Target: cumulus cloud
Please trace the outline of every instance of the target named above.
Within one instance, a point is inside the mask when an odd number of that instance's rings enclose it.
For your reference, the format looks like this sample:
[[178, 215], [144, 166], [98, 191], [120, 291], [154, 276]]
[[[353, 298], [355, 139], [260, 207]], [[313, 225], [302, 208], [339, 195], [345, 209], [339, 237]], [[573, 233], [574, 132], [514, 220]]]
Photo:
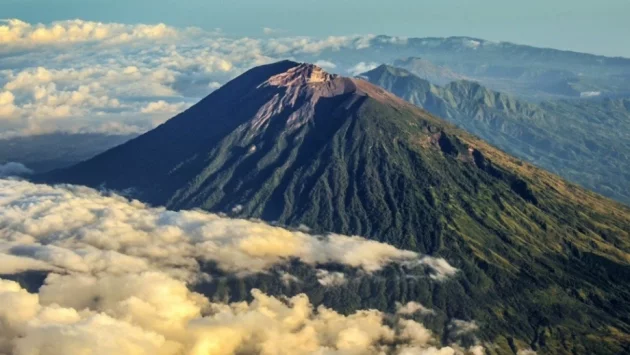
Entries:
[[455, 275], [459, 270], [448, 263], [445, 259], [439, 258], [435, 258], [428, 256], [423, 256], [419, 261], [419, 263], [430, 267], [434, 272], [431, 276], [434, 279], [439, 280], [443, 280], [447, 278]]
[[459, 338], [463, 336], [472, 335], [479, 330], [479, 325], [474, 321], [467, 321], [459, 319], [454, 319], [450, 321], [449, 327], [449, 336], [453, 339]]
[[323, 286], [339, 286], [345, 284], [347, 280], [344, 273], [340, 272], [332, 272], [327, 270], [321, 269], [317, 269], [316, 275], [318, 282]]
[[161, 39], [169, 37], [175, 37], [179, 34], [177, 30], [164, 24], [148, 25], [141, 24], [137, 25], [126, 25], [114, 23], [104, 23], [79, 20], [58, 21], [48, 25], [44, 24], [32, 24], [16, 19], [9, 19], [0, 21], [0, 42], [5, 48], [9, 46], [30, 47], [40, 45], [49, 45], [75, 43], [96, 41], [114, 44], [124, 42], [147, 39]]
[[330, 61], [324, 60], [319, 60], [314, 63], [314, 64], [324, 69], [331, 70], [336, 68], [337, 66], [336, 64]]
[[[114, 195], [105, 195], [84, 187], [38, 185], [16, 180], [0, 180], [0, 275], [10, 275], [26, 271], [42, 271], [48, 275], [37, 293], [29, 293], [15, 282], [0, 278], [0, 353], [27, 354], [72, 354], [89, 352], [93, 354], [292, 354], [296, 353], [339, 354], [472, 354], [474, 349], [463, 349], [455, 345], [442, 347], [433, 334], [421, 324], [404, 317], [422, 309], [412, 303], [399, 307], [398, 315], [390, 315], [374, 310], [363, 310], [346, 316], [322, 306], [316, 307], [302, 294], [290, 298], [270, 296], [252, 289], [253, 301], [228, 304], [215, 302], [189, 289], [189, 283], [206, 281], [201, 264], [211, 262], [228, 273], [257, 273], [293, 259], [315, 266], [331, 263], [357, 268], [366, 273], [376, 272], [389, 263], [398, 262], [429, 267], [418, 254], [362, 238], [337, 235], [319, 236], [272, 226], [260, 222], [232, 219], [199, 211], [171, 211], [155, 208]], [[346, 282], [344, 273], [317, 269], [317, 278], [322, 285], [332, 286]], [[288, 284], [301, 281], [289, 273], [280, 271], [282, 281]]]
[[170, 113], [172, 114], [180, 112], [187, 107], [187, 103], [169, 103], [163, 100], [160, 100], [155, 102], [151, 102], [141, 109], [141, 112], [150, 114], [153, 113]]
[[411, 301], [403, 305], [399, 303], [396, 304], [396, 310], [397, 314], [410, 315], [417, 314], [428, 315], [435, 314], [435, 311], [427, 308], [421, 304], [413, 301]]
[[28, 175], [33, 173], [33, 171], [24, 165], [20, 163], [14, 162], [9, 162], [5, 164], [0, 164], [0, 177], [17, 176], [21, 176]]
[[371, 70], [377, 67], [380, 64], [373, 62], [360, 62], [348, 69], [348, 73], [355, 76], [360, 74]]
[[200, 211], [169, 211], [163, 208], [151, 208], [137, 201], [129, 201], [117, 195], [105, 196], [92, 189], [75, 186], [63, 186], [55, 187], [33, 184], [24, 181], [0, 180], [0, 225], [6, 226], [0, 231], [0, 254], [32, 259], [46, 264], [51, 268], [61, 268], [68, 271], [96, 274], [103, 273], [119, 273], [129, 269], [138, 272], [156, 268], [188, 281], [200, 271], [200, 263], [212, 262], [225, 271], [235, 273], [252, 273], [261, 272], [294, 259], [310, 265], [336, 263], [359, 269], [370, 274], [393, 262], [428, 268], [434, 276], [443, 272], [437, 265], [452, 267], [444, 260], [398, 249], [390, 245], [354, 236], [331, 235], [321, 236], [276, 227], [260, 222], [227, 218]]
[[257, 290], [252, 291], [253, 301], [229, 304], [213, 303], [201, 295], [188, 290], [185, 284], [159, 272], [147, 272], [135, 275], [105, 276], [50, 275], [38, 294], [29, 293], [13, 281], [0, 280], [0, 352], [19, 354], [72, 354], [89, 352], [93, 354], [232, 354], [237, 353], [260, 354], [382, 354], [457, 354], [474, 353], [452, 346], [439, 348], [437, 340], [421, 323], [398, 317], [386, 322], [388, 315], [374, 310], [366, 310], [345, 316], [322, 306], [315, 308], [305, 295], [283, 298], [271, 297]]
[[9, 119], [13, 118], [17, 110], [17, 108], [14, 103], [15, 97], [12, 92], [8, 91], [2, 91], [0, 94], [0, 119]]
[[[126, 131], [143, 132], [171, 117], [176, 109], [162, 105], [162, 110], [151, 110], [162, 102], [187, 106], [198, 101], [223, 84], [252, 67], [287, 58], [315, 62], [324, 51], [327, 58], [335, 58], [331, 53], [369, 48], [375, 36], [333, 36], [324, 38], [271, 36], [263, 38], [247, 38], [228, 37], [221, 33], [189, 28], [176, 28], [162, 24], [146, 25], [130, 25], [76, 20], [55, 22], [50, 24], [32, 24], [13, 19], [0, 23], [0, 53], [8, 53], [0, 58], [0, 137], [48, 133], [54, 131], [119, 133], [109, 128], [127, 127]], [[321, 61], [321, 65], [329, 69], [345, 66], [338, 63]]]

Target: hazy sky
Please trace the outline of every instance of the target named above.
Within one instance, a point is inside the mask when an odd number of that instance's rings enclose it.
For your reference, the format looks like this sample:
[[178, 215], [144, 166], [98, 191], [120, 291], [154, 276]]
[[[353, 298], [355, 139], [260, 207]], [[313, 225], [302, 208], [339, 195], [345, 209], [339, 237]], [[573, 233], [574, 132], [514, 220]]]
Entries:
[[630, 0], [533, 0], [525, 1], [503, 0], [314, 0], [231, 0], [227, 1], [211, 0], [0, 0], [0, 18], [18, 18], [28, 22], [45, 22], [75, 18], [110, 22], [143, 23], [163, 22], [174, 26], [197, 26], [208, 29], [221, 28], [229, 35], [261, 35], [263, 26], [285, 30], [286, 35], [379, 34], [414, 36], [439, 36], [462, 35], [596, 53], [630, 57]]

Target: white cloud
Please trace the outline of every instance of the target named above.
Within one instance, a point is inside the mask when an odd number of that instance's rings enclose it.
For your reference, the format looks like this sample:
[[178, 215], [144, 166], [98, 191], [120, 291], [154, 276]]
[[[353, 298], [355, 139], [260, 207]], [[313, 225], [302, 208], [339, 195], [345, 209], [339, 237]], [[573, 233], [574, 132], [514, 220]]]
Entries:
[[314, 63], [314, 64], [324, 69], [329, 70], [335, 69], [337, 66], [336, 64], [330, 61], [323, 60], [319, 60]]
[[218, 82], [214, 81], [216, 82], [211, 82], [208, 84], [208, 88], [209, 88], [214, 91], [215, 90], [221, 87], [222, 85]]
[[[298, 37], [241, 38], [227, 37], [220, 33], [188, 28], [175, 28], [163, 24], [149, 25], [128, 25], [112, 23], [101, 23], [79, 20], [61, 21], [50, 24], [31, 24], [16, 20], [8, 20], [0, 24], [0, 52], [11, 54], [0, 59], [0, 109], [0, 137], [47, 133], [52, 131], [85, 132], [106, 131], [111, 128], [126, 127], [125, 131], [142, 132], [171, 117], [174, 111], [169, 109], [148, 115], [142, 112], [150, 102], [183, 102], [188, 105], [199, 100], [249, 68], [287, 58], [300, 58], [304, 60], [316, 60], [323, 51], [337, 52], [343, 49], [359, 49], [369, 47], [374, 36], [336, 36], [324, 38]], [[330, 69], [337, 64], [321, 62]]]
[[420, 259], [420, 264], [428, 266], [433, 270], [431, 277], [436, 280], [443, 280], [447, 278], [455, 275], [459, 270], [448, 263], [445, 259], [439, 258], [434, 258], [429, 256], [425, 256]]
[[22, 47], [31, 47], [39, 45], [54, 45], [87, 42], [102, 42], [114, 44], [142, 40], [153, 40], [178, 37], [179, 31], [164, 24], [150, 25], [126, 25], [114, 23], [104, 23], [78, 20], [58, 21], [49, 25], [41, 24], [30, 24], [17, 19], [10, 19], [0, 22], [0, 43], [6, 48], [11, 46]]
[[580, 93], [580, 97], [584, 98], [595, 97], [602, 95], [600, 91], [588, 91], [586, 92], [582, 92]]
[[358, 75], [371, 70], [377, 67], [380, 64], [373, 62], [368, 63], [366, 62], [359, 62], [354, 66], [348, 69], [348, 73], [349, 73], [354, 76]]
[[294, 258], [311, 265], [339, 263], [371, 273], [379, 270], [389, 263], [398, 262], [413, 266], [428, 267], [432, 273], [442, 273], [432, 265], [449, 264], [445, 262], [425, 262], [438, 259], [398, 249], [390, 245], [354, 236], [331, 235], [319, 236], [297, 231], [291, 231], [259, 222], [227, 218], [199, 211], [169, 211], [162, 208], [151, 208], [137, 201], [130, 201], [118, 196], [104, 196], [91, 189], [74, 186], [53, 187], [12, 180], [0, 180], [0, 224], [6, 226], [0, 236], [0, 254], [33, 259], [47, 264], [51, 268], [59, 268], [72, 272], [98, 274], [103, 272], [118, 273], [127, 270], [141, 271], [155, 268], [189, 281], [198, 275], [200, 262], [214, 262], [223, 270], [235, 273], [252, 273], [264, 271], [275, 265], [282, 264]]
[[17, 110], [17, 108], [14, 104], [15, 97], [12, 92], [8, 91], [0, 91], [0, 119], [12, 119]]
[[170, 113], [172, 114], [180, 112], [186, 108], [187, 104], [185, 103], [168, 103], [162, 99], [158, 101], [149, 103], [144, 107], [141, 110], [142, 113], [152, 114], [155, 113]]
[[252, 291], [253, 301], [230, 304], [214, 303], [199, 294], [189, 291], [183, 283], [158, 272], [149, 272], [135, 275], [90, 277], [65, 275], [50, 275], [37, 295], [29, 293], [14, 282], [0, 279], [0, 352], [20, 354], [71, 354], [88, 352], [92, 354], [230, 354], [237, 353], [260, 354], [305, 354], [309, 353], [362, 354], [464, 354], [458, 347], [436, 348], [437, 340], [424, 326], [411, 320], [400, 318], [385, 323], [386, 314], [373, 310], [366, 310], [345, 316], [322, 306], [315, 309], [304, 294], [289, 298], [277, 298], [268, 296], [257, 290]]
[[457, 336], [477, 331], [479, 328], [478, 324], [474, 321], [468, 321], [457, 319], [455, 319], [450, 322], [449, 327], [452, 335]]
[[396, 304], [397, 314], [409, 315], [418, 314], [426, 315], [435, 314], [435, 311], [427, 308], [421, 304], [413, 301], [411, 301], [403, 305], [399, 303]]
[[327, 287], [338, 286], [345, 284], [347, 280], [344, 273], [338, 272], [331, 272], [327, 270], [322, 269], [318, 269], [316, 272], [317, 279], [320, 284]]
[[[374, 272], [391, 262], [423, 263], [418, 254], [362, 238], [337, 235], [318, 236], [271, 226], [260, 222], [232, 219], [198, 211], [169, 211], [111, 195], [105, 196], [85, 187], [37, 185], [22, 181], [0, 180], [0, 271], [4, 275], [31, 270], [42, 270], [48, 272], [44, 285], [33, 295], [14, 282], [0, 279], [0, 353], [56, 355], [61, 353], [124, 354], [293, 354], [297, 353], [338, 354], [463, 354], [468, 352], [454, 345], [438, 348], [439, 341], [422, 324], [404, 318], [406, 311], [392, 316], [375, 310], [363, 310], [345, 316], [323, 306], [315, 307], [304, 294], [289, 298], [268, 296], [257, 290], [252, 290], [253, 301], [229, 304], [214, 302], [202, 295], [189, 290], [187, 282], [207, 280], [198, 266], [200, 262], [211, 261], [226, 272], [235, 273], [261, 272], [294, 258], [312, 266], [330, 263], [343, 264], [360, 269], [365, 273]], [[318, 269], [317, 276], [321, 284], [330, 286], [344, 282], [344, 274]], [[286, 283], [301, 282], [295, 276], [280, 271], [281, 280]], [[403, 307], [410, 310], [419, 307], [408, 304]]]

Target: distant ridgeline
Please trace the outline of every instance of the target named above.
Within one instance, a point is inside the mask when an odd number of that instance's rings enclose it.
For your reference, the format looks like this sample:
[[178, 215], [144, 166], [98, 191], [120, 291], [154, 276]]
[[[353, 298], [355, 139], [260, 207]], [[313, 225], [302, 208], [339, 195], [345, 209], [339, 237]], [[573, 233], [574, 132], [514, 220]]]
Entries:
[[503, 150], [592, 190], [630, 205], [630, 99], [560, 100], [531, 103], [506, 94], [492, 91], [476, 82], [461, 80], [452, 82], [442, 87], [434, 85], [404, 69], [383, 65], [373, 70], [362, 74], [361, 77], [434, 114], [450, 121]]

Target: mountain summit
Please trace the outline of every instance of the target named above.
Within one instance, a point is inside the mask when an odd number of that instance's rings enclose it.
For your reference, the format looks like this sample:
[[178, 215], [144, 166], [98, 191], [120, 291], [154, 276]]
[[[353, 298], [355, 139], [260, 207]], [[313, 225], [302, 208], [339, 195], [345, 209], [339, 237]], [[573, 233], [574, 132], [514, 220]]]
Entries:
[[360, 235], [404, 248], [444, 257], [460, 270], [454, 280], [436, 283], [421, 275], [405, 275], [394, 269], [386, 281], [369, 289], [355, 289], [351, 282], [336, 296], [323, 301], [345, 313], [360, 306], [394, 310], [397, 302], [417, 301], [438, 311], [433, 330], [441, 333], [445, 342], [451, 329], [449, 319], [476, 319], [482, 340], [493, 343], [490, 352], [511, 354], [527, 347], [547, 353], [621, 353], [630, 350], [630, 239], [630, 211], [623, 206], [585, 190], [508, 155], [448, 123], [366, 81], [332, 75], [313, 65], [285, 61], [251, 69], [182, 113], [153, 130], [76, 166], [35, 178], [40, 181], [74, 183], [123, 191], [145, 201], [175, 209], [199, 208], [240, 217], [257, 218], [294, 226], [306, 225], [313, 230]]

